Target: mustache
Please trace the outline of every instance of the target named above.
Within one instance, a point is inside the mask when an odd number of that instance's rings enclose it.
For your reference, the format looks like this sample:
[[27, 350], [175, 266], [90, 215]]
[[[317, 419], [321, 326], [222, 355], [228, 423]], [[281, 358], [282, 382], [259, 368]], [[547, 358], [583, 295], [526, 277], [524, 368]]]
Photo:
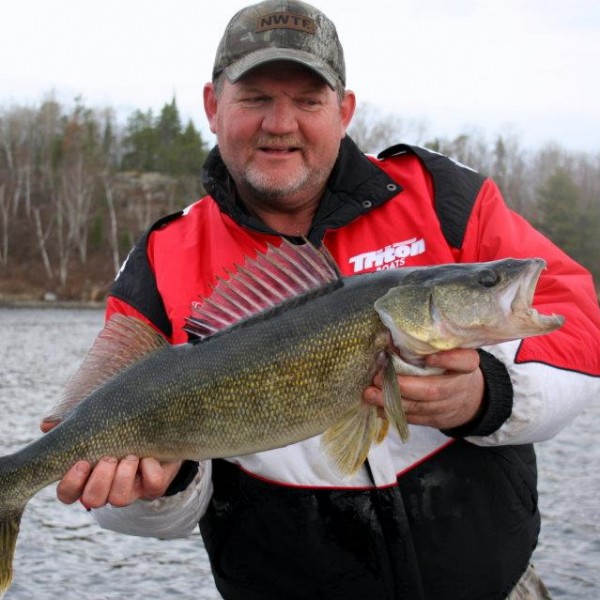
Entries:
[[295, 136], [286, 135], [280, 136], [266, 135], [262, 135], [256, 139], [256, 146], [260, 148], [285, 148], [304, 149], [304, 143]]

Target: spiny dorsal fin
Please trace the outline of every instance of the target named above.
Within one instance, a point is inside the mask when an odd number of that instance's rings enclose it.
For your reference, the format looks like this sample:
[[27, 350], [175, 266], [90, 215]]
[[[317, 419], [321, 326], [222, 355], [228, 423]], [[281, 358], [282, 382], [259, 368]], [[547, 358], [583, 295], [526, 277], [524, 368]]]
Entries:
[[235, 273], [228, 273], [229, 279], [219, 279], [210, 297], [192, 304], [190, 317], [186, 320], [185, 330], [195, 339], [204, 339], [245, 319], [278, 305], [287, 300], [324, 286], [339, 279], [340, 275], [334, 261], [327, 251], [318, 249], [308, 242], [302, 245], [295, 245], [283, 238], [281, 246], [277, 247], [267, 243], [266, 253], [258, 253], [254, 259], [247, 257], [243, 266], [236, 265]]
[[44, 418], [43, 422], [48, 425], [64, 419], [83, 399], [110, 379], [152, 352], [169, 343], [151, 327], [138, 319], [116, 313], [111, 316], [95, 340], [79, 368], [66, 385], [61, 399]]

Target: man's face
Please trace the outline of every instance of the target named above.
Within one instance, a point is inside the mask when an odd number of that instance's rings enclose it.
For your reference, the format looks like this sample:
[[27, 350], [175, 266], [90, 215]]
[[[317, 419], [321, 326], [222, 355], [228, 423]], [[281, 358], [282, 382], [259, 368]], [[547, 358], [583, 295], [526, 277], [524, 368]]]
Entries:
[[256, 68], [234, 84], [225, 80], [218, 98], [211, 84], [205, 87], [205, 106], [212, 132], [216, 134], [221, 155], [236, 184], [242, 200], [250, 205], [254, 203], [277, 210], [292, 211], [308, 203], [318, 201], [338, 154], [339, 146], [354, 111], [354, 96], [349, 92], [341, 103], [338, 96], [317, 74], [291, 62], [275, 62]]

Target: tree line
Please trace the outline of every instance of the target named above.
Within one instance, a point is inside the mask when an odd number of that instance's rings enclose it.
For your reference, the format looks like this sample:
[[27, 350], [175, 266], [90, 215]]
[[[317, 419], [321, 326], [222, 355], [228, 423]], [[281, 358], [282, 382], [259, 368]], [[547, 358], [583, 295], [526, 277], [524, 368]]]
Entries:
[[208, 151], [206, 144], [192, 122], [182, 123], [175, 99], [165, 105], [156, 116], [151, 110], [132, 112], [124, 126], [118, 124], [111, 109], [93, 110], [77, 100], [72, 107], [66, 107], [49, 98], [36, 108], [16, 106], [0, 111], [0, 295], [19, 297], [51, 290], [58, 298], [101, 299], [132, 244], [151, 223], [164, 214], [175, 211], [201, 195], [200, 170]]
[[[201, 167], [210, 148], [191, 120], [183, 124], [175, 98], [155, 114], [151, 110], [131, 112], [124, 125], [118, 122], [112, 109], [91, 109], [78, 100], [70, 107], [48, 98], [36, 107], [14, 106], [0, 110], [0, 299], [42, 297], [47, 291], [62, 299], [102, 300], [129, 249], [145, 229], [159, 217], [186, 206], [204, 194], [200, 178]], [[420, 144], [443, 153], [495, 179], [510, 206], [591, 271], [600, 282], [600, 155], [568, 152], [554, 144], [527, 152], [513, 135], [498, 135], [490, 142], [478, 133], [466, 133], [452, 139], [428, 137], [426, 128], [365, 106], [358, 114], [349, 133], [365, 152], [375, 152], [400, 141]]]

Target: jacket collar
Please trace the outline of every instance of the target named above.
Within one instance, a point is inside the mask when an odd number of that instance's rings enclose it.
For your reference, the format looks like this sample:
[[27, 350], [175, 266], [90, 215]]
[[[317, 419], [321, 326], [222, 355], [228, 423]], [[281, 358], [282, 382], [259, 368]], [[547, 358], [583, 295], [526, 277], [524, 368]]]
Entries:
[[[342, 141], [339, 154], [307, 237], [312, 243], [320, 244], [327, 229], [339, 228], [349, 223], [358, 217], [383, 204], [402, 191], [402, 187], [371, 161], [361, 152], [347, 135]], [[202, 180], [205, 188], [219, 206], [220, 210], [241, 225], [267, 234], [277, 234], [245, 209], [244, 205], [236, 199], [234, 184], [216, 146], [210, 153], [202, 169]]]

